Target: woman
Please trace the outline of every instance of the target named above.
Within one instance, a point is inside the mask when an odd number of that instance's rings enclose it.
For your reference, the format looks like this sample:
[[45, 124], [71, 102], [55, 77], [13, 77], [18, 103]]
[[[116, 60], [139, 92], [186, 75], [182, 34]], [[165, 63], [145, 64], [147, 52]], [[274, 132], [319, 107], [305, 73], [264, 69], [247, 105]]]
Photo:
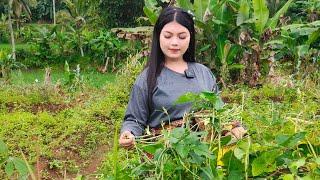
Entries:
[[148, 125], [150, 129], [161, 127], [161, 123], [171, 123], [180, 122], [184, 114], [188, 112], [192, 108], [190, 103], [174, 105], [174, 103], [178, 97], [188, 92], [199, 93], [203, 91], [213, 91], [217, 93], [218, 89], [215, 78], [210, 70], [205, 66], [195, 62], [195, 33], [193, 17], [191, 14], [179, 8], [173, 7], [166, 7], [161, 13], [154, 27], [151, 54], [146, 67], [138, 77], [133, 87], [121, 131], [119, 142], [122, 147], [131, 148], [135, 141], [135, 136], [141, 136]]

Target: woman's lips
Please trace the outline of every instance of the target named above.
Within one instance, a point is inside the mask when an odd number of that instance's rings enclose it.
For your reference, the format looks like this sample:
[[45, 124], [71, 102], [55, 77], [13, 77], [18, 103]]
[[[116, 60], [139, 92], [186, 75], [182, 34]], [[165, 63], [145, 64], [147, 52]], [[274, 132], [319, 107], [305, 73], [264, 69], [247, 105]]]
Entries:
[[168, 50], [174, 53], [178, 52], [180, 49], [170, 49]]

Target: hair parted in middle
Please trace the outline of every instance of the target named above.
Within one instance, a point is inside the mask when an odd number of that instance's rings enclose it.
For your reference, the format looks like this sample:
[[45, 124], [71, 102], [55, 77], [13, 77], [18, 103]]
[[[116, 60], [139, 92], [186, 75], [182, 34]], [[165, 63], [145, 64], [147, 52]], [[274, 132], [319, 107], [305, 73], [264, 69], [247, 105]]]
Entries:
[[149, 112], [153, 109], [152, 99], [153, 91], [155, 87], [157, 82], [157, 78], [162, 70], [164, 66], [165, 57], [160, 47], [160, 34], [164, 26], [169, 23], [174, 21], [185, 27], [189, 31], [190, 35], [190, 40], [188, 48], [186, 52], [184, 53], [183, 58], [186, 62], [195, 62], [195, 31], [193, 18], [192, 14], [180, 8], [170, 6], [163, 9], [160, 14], [154, 26], [152, 42], [150, 55], [149, 60], [146, 66], [148, 68], [147, 75], [148, 97], [148, 102]]

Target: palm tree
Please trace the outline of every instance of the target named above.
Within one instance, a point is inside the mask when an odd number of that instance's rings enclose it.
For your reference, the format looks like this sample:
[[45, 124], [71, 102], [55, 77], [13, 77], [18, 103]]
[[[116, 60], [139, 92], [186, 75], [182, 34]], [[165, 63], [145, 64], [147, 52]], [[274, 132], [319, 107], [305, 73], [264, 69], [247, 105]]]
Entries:
[[15, 61], [16, 59], [16, 51], [15, 44], [14, 33], [12, 25], [12, 19], [11, 17], [13, 10], [12, 11], [13, 0], [9, 0], [8, 16], [8, 24], [11, 38], [12, 52], [12, 56]]
[[52, 0], [53, 8], [53, 22], [55, 26], [56, 24], [56, 13], [55, 4], [55, 0]]
[[[11, 38], [12, 52], [12, 56], [13, 60], [16, 60], [16, 51], [14, 34], [13, 25], [12, 27], [13, 22], [12, 18], [13, 16], [18, 19], [21, 16], [22, 12], [26, 12], [25, 13], [30, 20], [31, 18], [31, 13], [30, 9], [28, 5], [29, 4], [27, 0], [9, 0], [8, 5], [8, 22], [9, 30]], [[18, 23], [17, 26], [18, 28]]]
[[81, 36], [81, 30], [84, 25], [85, 25], [86, 21], [86, 19], [88, 16], [92, 7], [97, 6], [97, 2], [99, 1], [85, 0], [64, 0], [64, 2], [66, 5], [70, 14], [73, 18], [76, 28], [76, 30], [75, 30], [78, 36], [78, 44], [82, 58], [84, 56], [83, 45], [83, 40]]

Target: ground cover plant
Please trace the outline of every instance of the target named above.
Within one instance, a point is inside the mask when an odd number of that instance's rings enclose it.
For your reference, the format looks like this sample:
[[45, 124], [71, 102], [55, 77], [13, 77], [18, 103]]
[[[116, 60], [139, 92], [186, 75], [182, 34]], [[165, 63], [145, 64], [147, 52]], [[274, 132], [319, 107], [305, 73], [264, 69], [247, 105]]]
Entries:
[[[13, 82], [16, 84], [1, 84], [0, 95], [0, 101], [1, 105], [0, 112], [0, 139], [2, 139], [8, 148], [8, 155], [11, 157], [20, 157], [20, 150], [26, 155], [26, 160], [32, 167], [31, 173], [37, 178], [47, 179], [74, 178], [81, 175], [88, 177], [98, 177], [102, 175], [95, 174], [101, 162], [104, 158], [104, 153], [110, 150], [112, 144], [110, 141], [113, 135], [114, 123], [121, 121], [125, 108], [131, 86], [135, 78], [142, 68], [142, 63], [138, 61], [136, 56], [132, 56], [127, 59], [128, 64], [119, 75], [116, 79], [107, 79], [108, 75], [99, 81], [94, 75], [88, 73], [87, 77], [95, 78], [96, 82], [92, 85], [89, 80], [83, 82], [84, 88], [73, 91], [69, 91], [71, 85], [62, 83], [68, 80], [69, 76], [57, 75], [61, 79], [58, 81], [54, 81], [49, 86], [44, 84], [44, 79], [38, 78], [38, 82], [34, 82], [34, 78], [41, 74], [44, 76], [43, 72], [30, 75], [24, 72], [20, 72], [24, 78], [30, 76], [31, 81], [26, 81], [20, 84], [14, 79], [16, 71], [13, 74]], [[9, 177], [16, 178], [21, 175], [26, 176], [18, 171], [6, 173], [6, 163], [1, 165], [0, 175], [2, 178]], [[28, 170], [27, 175], [31, 175]], [[114, 78], [115, 74], [110, 77]], [[121, 79], [118, 83], [118, 78]]]

